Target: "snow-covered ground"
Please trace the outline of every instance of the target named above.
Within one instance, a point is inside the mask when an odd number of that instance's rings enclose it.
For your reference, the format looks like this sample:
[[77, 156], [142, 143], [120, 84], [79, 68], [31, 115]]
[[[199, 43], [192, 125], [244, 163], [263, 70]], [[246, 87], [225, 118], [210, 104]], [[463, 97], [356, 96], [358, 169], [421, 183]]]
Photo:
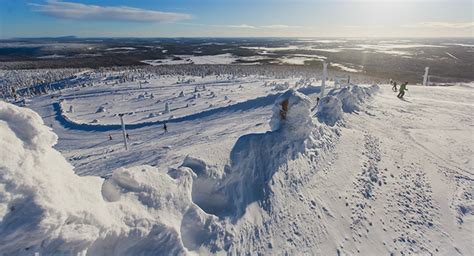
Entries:
[[237, 57], [227, 53], [226, 54], [197, 56], [195, 55], [177, 55], [173, 58], [163, 59], [151, 60], [147, 60], [141, 61], [144, 63], [155, 66], [156, 65], [166, 65], [189, 64], [230, 64], [234, 62], [238, 59]]
[[[0, 168], [0, 251], [16, 255], [63, 253], [97, 255], [217, 254], [362, 255], [470, 255], [473, 250], [474, 214], [474, 177], [472, 162], [474, 139], [472, 135], [473, 88], [468, 86], [434, 87], [409, 86], [405, 101], [397, 98], [389, 85], [354, 85], [341, 89], [329, 82], [328, 95], [315, 104], [321, 88], [318, 81], [255, 76], [223, 77], [184, 77], [163, 76], [124, 84], [102, 83], [93, 87], [63, 90], [58, 98], [45, 95], [32, 98], [27, 105], [37, 113], [0, 102], [1, 155]], [[126, 113], [129, 150], [124, 149], [118, 113]], [[162, 126], [166, 120], [168, 132]]]
[[[76, 89], [63, 96], [62, 106], [68, 118], [81, 123], [90, 123], [95, 120], [102, 124], [118, 123], [118, 113], [127, 113], [126, 119], [128, 123], [136, 123], [148, 121], [165, 120], [226, 106], [261, 96], [269, 95], [276, 88], [271, 84], [273, 80], [256, 77], [236, 78], [230, 76], [221, 78], [211, 77], [188, 77], [184, 78], [170, 77], [162, 77], [137, 81], [115, 86], [105, 85]], [[295, 79], [286, 79], [280, 82], [295, 82]]]

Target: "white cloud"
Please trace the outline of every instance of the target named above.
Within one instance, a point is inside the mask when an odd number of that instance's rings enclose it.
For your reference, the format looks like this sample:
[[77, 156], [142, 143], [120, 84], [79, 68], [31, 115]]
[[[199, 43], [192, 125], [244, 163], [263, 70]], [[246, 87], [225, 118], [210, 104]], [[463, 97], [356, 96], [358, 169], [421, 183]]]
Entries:
[[251, 29], [256, 29], [257, 27], [250, 25], [245, 24], [241, 24], [239, 25], [224, 25], [224, 27], [232, 28]]
[[348, 29], [375, 29], [384, 28], [384, 26], [380, 25], [344, 25], [340, 26], [340, 27]]
[[42, 4], [30, 3], [34, 11], [50, 16], [58, 18], [82, 20], [102, 20], [107, 21], [111, 20], [118, 21], [149, 22], [173, 22], [192, 18], [191, 14], [181, 13], [165, 12], [149, 10], [124, 6], [103, 6], [82, 4], [80, 3], [65, 2], [58, 0], [49, 0]]
[[474, 26], [474, 22], [455, 23], [445, 22], [420, 22], [420, 23], [404, 25], [402, 25], [402, 27], [411, 28], [443, 28], [460, 29], [473, 28]]
[[235, 28], [238, 29], [295, 29], [308, 28], [310, 27], [294, 26], [280, 24], [272, 25], [265, 25], [259, 26], [244, 24], [240, 24], [238, 25], [212, 25], [215, 27]]
[[276, 29], [284, 29], [299, 28], [303, 28], [300, 26], [292, 26], [288, 25], [276, 24], [277, 25], [272, 25], [260, 26], [261, 28]]

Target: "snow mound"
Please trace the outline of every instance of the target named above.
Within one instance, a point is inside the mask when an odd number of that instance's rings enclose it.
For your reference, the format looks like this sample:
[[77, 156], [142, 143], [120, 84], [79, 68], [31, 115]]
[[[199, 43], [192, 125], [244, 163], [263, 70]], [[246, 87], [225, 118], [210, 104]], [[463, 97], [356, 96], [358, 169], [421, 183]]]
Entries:
[[351, 85], [343, 88], [331, 90], [326, 97], [323, 97], [320, 101], [316, 115], [319, 121], [328, 125], [333, 126], [340, 120], [343, 118], [343, 113], [352, 113], [360, 110], [361, 105], [375, 93], [381, 88], [377, 85], [373, 85], [369, 87], [364, 87], [356, 85]]
[[311, 116], [311, 102], [309, 98], [303, 94], [298, 92], [294, 89], [290, 89], [277, 98], [273, 107], [273, 114], [270, 121], [270, 126], [272, 131], [276, 131], [282, 129], [286, 131], [290, 131], [294, 134], [300, 134], [304, 137], [309, 133], [314, 125]]
[[322, 98], [320, 101], [316, 115], [318, 119], [321, 123], [326, 123], [327, 125], [334, 126], [338, 121], [342, 119], [343, 113], [343, 105], [340, 99], [336, 97], [329, 95], [327, 96]]
[[335, 89], [331, 90], [328, 94], [336, 97], [340, 100], [342, 104], [342, 108], [345, 113], [351, 113], [360, 110], [360, 106], [364, 101], [370, 97], [380, 89], [378, 85], [373, 85], [369, 87], [364, 87], [356, 85], [352, 85], [339, 89]]
[[223, 249], [223, 245], [215, 242], [225, 240], [217, 238], [225, 233], [215, 217], [205, 213], [191, 201], [191, 194], [193, 174], [189, 168], [183, 167], [173, 170], [169, 174], [149, 166], [142, 166], [114, 171], [113, 175], [105, 181], [98, 177], [79, 177], [73, 171], [73, 167], [52, 146], [57, 142], [57, 137], [43, 122], [39, 116], [31, 110], [0, 102], [0, 174], [0, 252], [11, 255], [30, 255], [38, 251], [41, 255], [71, 255], [80, 253], [90, 255], [160, 255], [164, 254], [179, 255], [195, 250], [204, 253], [216, 252]]

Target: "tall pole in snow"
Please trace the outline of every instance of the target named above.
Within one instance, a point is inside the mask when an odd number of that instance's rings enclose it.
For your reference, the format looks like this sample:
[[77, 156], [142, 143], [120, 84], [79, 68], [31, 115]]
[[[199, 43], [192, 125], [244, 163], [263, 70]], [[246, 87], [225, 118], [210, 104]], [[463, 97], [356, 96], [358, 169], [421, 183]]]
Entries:
[[327, 67], [328, 63], [324, 62], [323, 63], [323, 69], [322, 80], [321, 87], [320, 98], [322, 98], [324, 96], [325, 84], [327, 77]]
[[423, 79], [423, 86], [427, 86], [428, 84], [428, 79], [429, 67], [425, 67], [425, 73]]
[[121, 124], [123, 136], [124, 141], [125, 149], [128, 150], [128, 145], [126, 136], [125, 123], [124, 125], [123, 115], [125, 114], [121, 113], [123, 114], [119, 114], [121, 122]]

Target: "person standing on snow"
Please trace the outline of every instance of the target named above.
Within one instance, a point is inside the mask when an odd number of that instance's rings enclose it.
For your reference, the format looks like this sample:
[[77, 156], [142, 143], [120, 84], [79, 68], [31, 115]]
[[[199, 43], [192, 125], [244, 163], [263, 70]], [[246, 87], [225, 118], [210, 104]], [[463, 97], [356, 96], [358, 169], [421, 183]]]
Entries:
[[166, 123], [163, 123], [163, 128], [165, 133], [167, 133], [168, 132]]
[[405, 94], [405, 91], [409, 90], [407, 89], [406, 88], [406, 87], [408, 83], [409, 82], [407, 82], [403, 83], [400, 87], [399, 94], [396, 96], [401, 99], [402, 99]]
[[392, 91], [393, 90], [395, 92], [399, 91], [397, 89], [397, 82], [393, 81]]

